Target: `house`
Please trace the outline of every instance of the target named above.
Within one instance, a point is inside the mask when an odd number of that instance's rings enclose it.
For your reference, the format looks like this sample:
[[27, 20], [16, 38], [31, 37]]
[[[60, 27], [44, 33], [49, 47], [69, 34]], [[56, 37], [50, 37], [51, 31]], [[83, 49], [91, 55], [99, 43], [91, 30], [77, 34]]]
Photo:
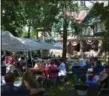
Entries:
[[[67, 50], [68, 48], [67, 52], [70, 54], [72, 54], [76, 51], [80, 53], [79, 54], [83, 53], [84, 52], [90, 54], [92, 53], [92, 55], [96, 54], [97, 55], [99, 53], [101, 44], [100, 38], [101, 39], [99, 35], [100, 35], [104, 32], [102, 31], [106, 29], [103, 28], [105, 28], [103, 23], [101, 23], [99, 17], [95, 18], [93, 18], [91, 14], [93, 7], [92, 9], [88, 11], [86, 10], [80, 11], [79, 13], [73, 12], [66, 12], [66, 16], [70, 18], [71, 21], [75, 20], [78, 24], [81, 29], [80, 31], [81, 31], [80, 33], [76, 35], [72, 34], [72, 29], [71, 29], [69, 25], [68, 27], [68, 33]], [[56, 40], [61, 41], [59, 42], [63, 42], [62, 36], [59, 36], [61, 35], [57, 32], [55, 32], [56, 35], [54, 36]], [[63, 34], [63, 30], [61, 27], [62, 30], [61, 30]], [[73, 33], [75, 30], [74, 28]]]

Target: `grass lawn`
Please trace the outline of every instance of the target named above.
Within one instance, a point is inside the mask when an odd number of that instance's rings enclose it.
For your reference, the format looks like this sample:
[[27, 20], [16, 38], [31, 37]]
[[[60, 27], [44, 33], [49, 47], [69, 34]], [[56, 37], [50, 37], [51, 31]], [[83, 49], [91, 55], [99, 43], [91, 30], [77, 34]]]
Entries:
[[74, 84], [74, 76], [73, 78], [72, 74], [68, 74], [68, 82], [65, 84], [59, 85], [55, 87], [51, 88], [46, 88], [48, 93], [51, 95], [49, 96], [71, 96], [71, 95], [75, 96], [75, 95], [73, 91], [74, 90], [69, 90], [71, 89], [73, 84]]
[[[72, 88], [72, 84], [73, 86], [75, 84], [75, 80], [73, 75], [72, 74], [68, 74], [68, 82], [67, 83], [62, 85], [58, 85], [57, 87], [50, 88], [46, 88], [48, 93], [51, 95], [49, 96], [78, 96], [74, 91]], [[88, 90], [88, 95], [86, 96], [96, 96], [96, 90], [94, 87], [92, 90], [91, 88], [89, 92]], [[107, 93], [106, 94], [102, 94], [99, 96], [109, 96]]]
[[[70, 72], [68, 75], [68, 82], [64, 84], [60, 84], [57, 86], [55, 86], [51, 88], [52, 87], [46, 87], [46, 91], [51, 95], [49, 96], [70, 96], [75, 93], [71, 90], [68, 89], [71, 89], [73, 84], [74, 84], [74, 78], [72, 74]], [[17, 77], [15, 81], [18, 81], [20, 80], [21, 82], [22, 78], [20, 77], [18, 77], [18, 79]], [[15, 83], [17, 84], [18, 82]], [[75, 96], [74, 94], [73, 96]]]
[[[49, 96], [77, 96], [72, 88], [72, 84], [73, 86], [75, 84], [75, 80], [73, 75], [71, 74], [72, 73], [68, 74], [68, 82], [64, 84], [56, 86], [51, 88], [52, 87], [45, 87], [45, 88], [47, 92], [48, 94], [49, 92]], [[95, 92], [96, 92], [94, 88], [90, 93], [89, 92], [87, 96], [96, 96]], [[16, 78], [16, 80], [20, 80], [23, 78], [19, 77], [21, 78]], [[108, 96], [108, 94], [104, 95], [103, 93], [102, 95], [99, 96]]]

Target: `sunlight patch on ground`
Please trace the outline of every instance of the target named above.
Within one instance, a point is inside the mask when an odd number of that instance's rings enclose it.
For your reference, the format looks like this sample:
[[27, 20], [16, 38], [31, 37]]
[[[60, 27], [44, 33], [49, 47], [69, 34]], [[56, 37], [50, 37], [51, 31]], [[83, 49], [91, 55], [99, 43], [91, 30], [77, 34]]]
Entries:
[[58, 89], [63, 90], [64, 90], [64, 87], [61, 87]]

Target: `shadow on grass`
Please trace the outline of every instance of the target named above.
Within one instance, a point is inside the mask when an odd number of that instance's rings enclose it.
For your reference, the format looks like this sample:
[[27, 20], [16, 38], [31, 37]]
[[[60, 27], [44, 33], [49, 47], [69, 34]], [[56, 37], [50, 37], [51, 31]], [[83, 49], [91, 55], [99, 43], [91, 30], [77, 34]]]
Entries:
[[68, 81], [65, 83], [61, 85], [55, 86], [51, 88], [49, 87], [50, 88], [46, 88], [50, 95], [51, 96], [72, 96], [70, 95], [76, 96], [73, 90], [68, 90], [71, 89], [73, 84], [74, 84], [74, 78], [72, 74], [68, 74]]

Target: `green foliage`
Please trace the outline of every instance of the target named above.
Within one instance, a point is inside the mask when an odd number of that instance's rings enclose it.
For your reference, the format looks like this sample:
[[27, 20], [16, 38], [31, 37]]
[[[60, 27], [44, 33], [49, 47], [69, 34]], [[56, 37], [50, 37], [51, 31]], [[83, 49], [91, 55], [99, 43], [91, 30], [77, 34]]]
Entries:
[[102, 50], [106, 52], [109, 52], [109, 32], [105, 32], [105, 36], [103, 37], [102, 44]]
[[[44, 32], [47, 31], [51, 31], [52, 26], [55, 22], [56, 24], [56, 30], [59, 30], [63, 25], [62, 21], [59, 19], [63, 19], [64, 15], [63, 11], [78, 11], [78, 6], [71, 1], [73, 0], [66, 0], [68, 1], [60, 0], [45, 0], [47, 1], [41, 0], [42, 1], [37, 0], [37, 2], [33, 0], [32, 1], [30, 0], [26, 1], [20, 0], [3, 0], [2, 3], [2, 13], [1, 17], [2, 17], [1, 21], [2, 23], [2, 28], [9, 31], [14, 35], [17, 36], [21, 36], [22, 32], [23, 34], [23, 29], [25, 25], [29, 27], [30, 27], [31, 31], [33, 28], [34, 32], [38, 32], [34, 30], [37, 30], [38, 28], [42, 28]], [[64, 8], [66, 4], [67, 8], [67, 10]], [[59, 13], [62, 12], [62, 14]]]
[[22, 38], [27, 38], [28, 36], [27, 37], [27, 32], [23, 32], [21, 35]]
[[13, 35], [18, 36], [21, 32], [23, 25], [22, 27], [23, 22], [23, 18], [20, 16], [19, 11], [20, 7], [19, 9], [19, 1], [17, 0], [9, 0], [11, 1], [7, 0], [2, 0], [1, 10], [2, 8], [1, 13], [2, 11], [1, 17], [2, 19], [1, 20], [2, 28], [11, 32]]
[[[67, 27], [70, 27], [71, 28], [70, 32], [71, 30], [72, 34], [74, 34], [78, 35], [80, 32], [80, 26], [76, 20], [72, 20], [70, 16], [66, 16], [66, 11], [67, 12], [70, 12], [68, 13], [73, 12], [79, 12], [79, 8], [77, 3], [75, 3], [71, 0], [67, 0], [69, 1], [62, 1], [58, 2], [60, 11], [59, 10], [60, 13], [56, 16], [57, 18], [57, 22], [55, 22], [55, 27], [54, 25], [55, 31], [55, 32], [59, 32], [63, 31], [64, 19], [65, 15], [67, 20]], [[65, 7], [66, 5], [66, 9]]]
[[[77, 34], [80, 33], [80, 27], [76, 20], [71, 20], [70, 16], [67, 16], [66, 12], [78, 12], [79, 10], [78, 5], [71, 0], [26, 0], [28, 1], [22, 0], [3, 0], [2, 5], [2, 28], [9, 31], [15, 35], [20, 37], [23, 32], [23, 37], [30, 37], [30, 36], [35, 39], [34, 34], [38, 32], [37, 30], [40, 29], [44, 32], [50, 32], [54, 26], [56, 30], [53, 30], [55, 32], [60, 32], [60, 29], [63, 28], [63, 48], [63, 55], [66, 59], [66, 55], [67, 33], [67, 29], [70, 25], [73, 34]], [[28, 26], [28, 34], [25, 32], [24, 34], [23, 31], [24, 26]], [[75, 32], [73, 32], [74, 30], [72, 29], [75, 29]], [[68, 23], [73, 22], [70, 24]]]
[[48, 30], [50, 31], [54, 21], [55, 23], [56, 21], [55, 16], [58, 14], [59, 10], [58, 6], [57, 1], [53, 0], [55, 1], [48, 1], [50, 0], [46, 1], [42, 0], [37, 2], [34, 1], [34, 2], [30, 0], [30, 1], [13, 0], [3, 0], [2, 5], [2, 28], [11, 32], [15, 35], [19, 36], [21, 32], [22, 34], [22, 30], [25, 25], [31, 28], [32, 29], [37, 30], [37, 28], [43, 28], [44, 31], [48, 31]]
[[109, 53], [109, 2], [107, 6], [104, 6], [104, 3], [96, 3], [93, 8], [92, 11], [92, 16], [96, 18], [97, 17], [99, 16], [102, 23], [103, 22], [105, 25], [105, 34], [103, 38], [102, 50], [104, 51], [108, 51]]

